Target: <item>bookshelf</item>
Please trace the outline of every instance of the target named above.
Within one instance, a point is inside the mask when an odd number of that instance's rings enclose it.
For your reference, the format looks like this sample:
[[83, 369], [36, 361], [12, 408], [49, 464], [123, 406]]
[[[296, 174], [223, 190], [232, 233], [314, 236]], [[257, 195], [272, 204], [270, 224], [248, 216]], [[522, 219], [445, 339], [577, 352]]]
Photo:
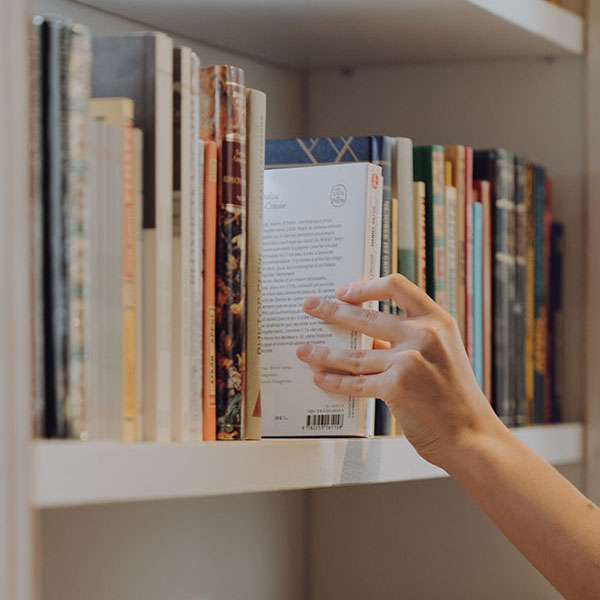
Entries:
[[[399, 537], [422, 562], [404, 561], [393, 570], [401, 588], [384, 577], [369, 580], [369, 593], [382, 598], [391, 591], [417, 597], [433, 571], [448, 598], [474, 597], [501, 598], [516, 595], [502, 570], [515, 568], [522, 597], [555, 597], [523, 560], [499, 538], [468, 500], [456, 492], [443, 472], [422, 461], [403, 438], [363, 440], [280, 440], [227, 444], [174, 445], [30, 441], [28, 410], [29, 387], [28, 218], [25, 204], [13, 200], [27, 197], [26, 22], [32, 10], [70, 15], [101, 34], [147, 28], [163, 29], [199, 50], [205, 63], [228, 60], [245, 68], [251, 83], [269, 94], [268, 136], [321, 135], [386, 129], [428, 141], [507, 145], [547, 164], [556, 181], [556, 216], [567, 225], [567, 281], [565, 293], [567, 337], [566, 418], [574, 423], [521, 429], [516, 433], [581, 486], [600, 499], [600, 404], [600, 322], [594, 308], [600, 295], [600, 270], [595, 239], [600, 228], [600, 206], [596, 201], [600, 139], [600, 0], [589, 0], [585, 18], [540, 0], [411, 0], [360, 2], [287, 0], [258, 3], [146, 0], [5, 0], [0, 21], [0, 209], [0, 378], [5, 392], [0, 396], [0, 549], [0, 597], [15, 600], [126, 597], [136, 599], [218, 597], [223, 580], [233, 579], [230, 597], [294, 600], [360, 596], [347, 569], [355, 554], [354, 524], [331, 518], [343, 505], [345, 517], [381, 527], [364, 535], [373, 563], [395, 553]], [[493, 568], [485, 579], [472, 574], [471, 563], [484, 555]], [[345, 568], [326, 570], [330, 553], [338, 554]], [[451, 538], [449, 551], [438, 557], [432, 547]], [[455, 521], [453, 530], [434, 516], [445, 512]], [[224, 554], [241, 572], [236, 578], [222, 560]], [[182, 549], [203, 564], [181, 558]], [[104, 580], [111, 579], [113, 588], [103, 591]], [[452, 116], [441, 120], [439, 106]], [[156, 568], [160, 582], [147, 575]], [[390, 535], [391, 521], [401, 532]], [[380, 85], [377, 99], [369, 91]]]

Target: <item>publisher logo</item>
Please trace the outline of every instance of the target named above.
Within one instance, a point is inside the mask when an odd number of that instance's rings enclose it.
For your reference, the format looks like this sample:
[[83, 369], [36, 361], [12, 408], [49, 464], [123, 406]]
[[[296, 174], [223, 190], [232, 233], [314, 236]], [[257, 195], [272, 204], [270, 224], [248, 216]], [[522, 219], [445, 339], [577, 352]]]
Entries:
[[374, 173], [373, 173], [371, 178], [371, 182], [373, 189], [377, 189], [379, 184], [379, 178], [378, 174]]
[[347, 191], [345, 186], [341, 184], [336, 184], [332, 189], [330, 195], [330, 201], [333, 207], [342, 207], [346, 203], [347, 195]]

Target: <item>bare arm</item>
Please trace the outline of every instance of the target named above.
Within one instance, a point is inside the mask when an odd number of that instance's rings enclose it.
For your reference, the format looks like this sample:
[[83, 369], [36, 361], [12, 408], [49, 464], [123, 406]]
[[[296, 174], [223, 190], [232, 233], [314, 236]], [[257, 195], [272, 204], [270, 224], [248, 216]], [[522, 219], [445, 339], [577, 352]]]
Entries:
[[[568, 599], [600, 598], [600, 510], [536, 453], [516, 438], [497, 418], [477, 385], [455, 322], [423, 292], [400, 275], [382, 279], [354, 284], [338, 290], [339, 303], [311, 297], [305, 301], [304, 309], [310, 315], [389, 342], [390, 348], [367, 351], [336, 351], [320, 346], [303, 345], [298, 350], [298, 358], [322, 368], [315, 376], [315, 384], [328, 391], [367, 397], [383, 397], [399, 422], [406, 436], [423, 458], [443, 468], [466, 490], [529, 561]], [[359, 308], [364, 301], [391, 299], [406, 311], [407, 319]]]

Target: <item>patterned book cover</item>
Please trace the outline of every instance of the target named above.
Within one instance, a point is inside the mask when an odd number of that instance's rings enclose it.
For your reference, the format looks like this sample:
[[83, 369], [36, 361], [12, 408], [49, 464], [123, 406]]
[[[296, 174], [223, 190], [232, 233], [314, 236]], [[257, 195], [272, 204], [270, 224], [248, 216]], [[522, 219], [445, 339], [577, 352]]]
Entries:
[[534, 171], [534, 301], [534, 385], [534, 423], [539, 424], [544, 423], [544, 395], [546, 364], [546, 330], [547, 326], [546, 305], [546, 293], [544, 255], [544, 211], [546, 199], [546, 173], [543, 167], [535, 166]]
[[515, 190], [514, 195], [515, 201], [515, 301], [513, 305], [514, 352], [510, 352], [514, 361], [514, 394], [516, 403], [515, 412], [515, 424], [524, 425], [528, 420], [528, 411], [525, 387], [526, 356], [525, 351], [526, 327], [527, 255], [527, 217], [525, 197], [526, 193], [527, 173], [525, 160], [515, 156], [515, 169], [514, 178]]
[[474, 178], [490, 181], [493, 211], [493, 250], [494, 256], [493, 303], [493, 353], [494, 359], [493, 380], [494, 384], [493, 403], [498, 416], [508, 425], [513, 425], [512, 417], [515, 413], [515, 400], [511, 393], [511, 382], [514, 375], [511, 371], [511, 361], [510, 357], [514, 337], [511, 326], [515, 283], [514, 235], [514, 156], [506, 150], [483, 150], [474, 152]]
[[414, 176], [416, 180], [425, 182], [426, 191], [425, 212], [426, 219], [426, 237], [427, 293], [444, 309], [448, 309], [447, 283], [446, 278], [444, 184], [444, 158], [442, 146], [432, 145], [434, 146], [422, 146], [414, 148]]
[[492, 243], [492, 212], [490, 192], [490, 185], [488, 181], [474, 181], [473, 186], [473, 199], [481, 203], [482, 209], [482, 310], [482, 359], [483, 381], [482, 388], [490, 403], [493, 395], [492, 376], [493, 369], [492, 318], [492, 296], [493, 274]]
[[425, 291], [427, 290], [426, 255], [426, 229], [425, 206], [425, 182], [415, 181], [413, 185], [414, 207], [413, 218], [414, 216], [415, 248], [415, 270], [416, 278], [415, 282], [419, 287]]
[[465, 147], [465, 244], [465, 324], [464, 328], [465, 334], [465, 344], [468, 356], [472, 359], [473, 341], [472, 321], [473, 317], [472, 312], [472, 298], [473, 292], [472, 269], [473, 254], [472, 249], [472, 214], [474, 167], [474, 157], [473, 148], [469, 147]]
[[218, 152], [216, 275], [216, 337], [217, 359], [217, 438], [227, 440], [243, 438], [243, 410], [245, 402], [246, 320], [245, 292], [246, 266], [246, 99], [244, 71], [236, 67], [220, 65], [201, 68], [201, 137], [216, 141]]
[[533, 164], [528, 161], [526, 168], [525, 204], [526, 220], [526, 269], [525, 312], [525, 394], [527, 409], [527, 423], [535, 423], [535, 309], [535, 221], [534, 208], [535, 186], [535, 172]]
[[450, 162], [445, 162], [446, 170], [444, 195], [445, 207], [445, 223], [446, 227], [445, 236], [446, 249], [447, 271], [448, 311], [455, 320], [458, 318], [458, 291], [457, 246], [457, 189], [453, 184], [452, 166]]
[[483, 267], [482, 263], [483, 249], [482, 237], [483, 229], [483, 225], [482, 214], [483, 210], [482, 205], [479, 201], [474, 201], [472, 206], [473, 216], [472, 222], [473, 226], [473, 327], [473, 370], [479, 386], [483, 389], [484, 382], [483, 377], [483, 282]]
[[561, 421], [561, 408], [563, 400], [564, 384], [564, 323], [562, 299], [565, 244], [565, 236], [564, 227], [561, 223], [553, 222], [551, 227], [550, 288], [550, 305], [551, 309], [549, 331], [549, 357], [547, 373], [551, 374], [550, 384], [551, 388], [551, 421], [555, 423]]

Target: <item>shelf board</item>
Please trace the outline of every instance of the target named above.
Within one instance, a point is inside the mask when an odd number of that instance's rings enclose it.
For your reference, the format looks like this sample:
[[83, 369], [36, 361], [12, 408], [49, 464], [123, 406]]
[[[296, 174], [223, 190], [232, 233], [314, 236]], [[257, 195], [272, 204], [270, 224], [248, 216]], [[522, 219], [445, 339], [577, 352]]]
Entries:
[[[181, 498], [327, 487], [352, 484], [366, 484], [439, 478], [446, 476], [445, 472], [421, 459], [404, 437], [364, 439], [278, 439], [250, 442], [151, 443], [89, 442], [67, 441], [33, 441], [34, 466], [36, 475], [33, 493], [35, 507], [40, 508], [119, 502]], [[517, 428], [515, 434], [555, 465], [581, 462], [583, 449], [583, 427], [579, 423]]]
[[542, 0], [369, 0], [265, 0], [261, 2], [244, 2], [236, 0], [80, 0], [80, 2], [145, 24], [156, 29], [168, 31], [215, 46], [274, 63], [304, 68], [330, 66], [352, 66], [414, 61], [465, 60], [494, 58], [581, 55], [584, 50], [584, 21], [580, 16]]

